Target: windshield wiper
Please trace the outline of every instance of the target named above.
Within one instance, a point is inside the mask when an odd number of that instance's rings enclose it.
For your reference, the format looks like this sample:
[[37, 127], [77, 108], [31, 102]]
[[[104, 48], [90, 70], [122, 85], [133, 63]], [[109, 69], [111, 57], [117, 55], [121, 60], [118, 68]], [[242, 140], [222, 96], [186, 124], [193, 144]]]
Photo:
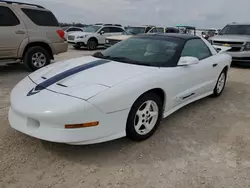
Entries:
[[98, 58], [105, 59], [109, 59], [115, 61], [127, 63], [139, 65], [148, 66], [153, 66], [147, 63], [142, 62], [134, 60], [124, 57], [107, 56], [104, 56], [101, 52], [97, 52], [95, 53], [91, 56]]
[[115, 61], [128, 63], [133, 64], [140, 65], [149, 66], [153, 66], [151, 65], [150, 64], [139, 61], [134, 60], [124, 57], [109, 57], [108, 59], [114, 60]]

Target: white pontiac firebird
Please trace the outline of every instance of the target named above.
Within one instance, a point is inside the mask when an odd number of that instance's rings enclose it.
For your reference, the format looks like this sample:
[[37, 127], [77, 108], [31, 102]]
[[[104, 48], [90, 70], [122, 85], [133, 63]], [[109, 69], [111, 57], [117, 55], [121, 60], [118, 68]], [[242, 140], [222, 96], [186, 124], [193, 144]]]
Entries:
[[228, 48], [222, 50], [218, 53], [210, 43], [196, 36], [177, 34], [142, 34], [120, 42], [102, 52], [98, 52], [91, 56], [78, 58], [52, 64], [32, 73], [17, 84], [11, 92], [11, 104], [9, 112], [9, 120], [11, 127], [30, 136], [44, 140], [77, 145], [98, 143], [127, 136], [133, 140], [140, 141], [149, 138], [155, 131], [161, 120], [182, 107], [190, 103], [210, 95], [219, 96], [222, 92], [226, 84], [227, 74], [231, 64], [232, 57], [222, 51]]

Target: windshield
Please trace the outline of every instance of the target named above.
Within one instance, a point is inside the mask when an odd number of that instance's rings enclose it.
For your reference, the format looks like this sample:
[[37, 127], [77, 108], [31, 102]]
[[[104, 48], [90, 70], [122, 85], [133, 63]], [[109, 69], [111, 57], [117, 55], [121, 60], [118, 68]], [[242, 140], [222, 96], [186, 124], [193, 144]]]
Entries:
[[224, 34], [231, 35], [250, 35], [250, 25], [228, 25], [224, 28], [223, 28], [219, 34], [222, 35], [226, 35]]
[[127, 33], [130, 34], [135, 35], [143, 33], [145, 33], [145, 29], [147, 28], [143, 27], [127, 27], [126, 30]]
[[95, 57], [108, 59], [120, 62], [148, 66], [170, 66], [174, 63], [173, 59], [177, 52], [177, 48], [181, 45], [178, 39], [174, 38], [165, 38], [163, 39], [143, 37], [132, 37], [116, 44], [95, 56]]
[[101, 27], [102, 26], [98, 26], [94, 25], [92, 26], [88, 26], [83, 29], [84, 32], [88, 32], [93, 33], [97, 32]]

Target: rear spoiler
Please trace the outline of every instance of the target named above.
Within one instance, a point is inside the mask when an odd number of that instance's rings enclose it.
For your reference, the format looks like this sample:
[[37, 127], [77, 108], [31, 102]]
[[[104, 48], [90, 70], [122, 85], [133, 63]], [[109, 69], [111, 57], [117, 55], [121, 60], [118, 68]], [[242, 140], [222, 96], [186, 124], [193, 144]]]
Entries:
[[231, 47], [221, 46], [217, 45], [213, 45], [214, 49], [215, 48], [218, 53], [222, 53], [228, 51], [230, 48], [231, 50]]

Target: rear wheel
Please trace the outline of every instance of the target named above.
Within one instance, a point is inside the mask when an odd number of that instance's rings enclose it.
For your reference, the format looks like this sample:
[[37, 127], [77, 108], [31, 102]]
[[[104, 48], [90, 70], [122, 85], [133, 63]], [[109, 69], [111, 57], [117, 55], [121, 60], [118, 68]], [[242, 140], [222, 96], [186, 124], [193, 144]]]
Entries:
[[88, 50], [95, 50], [97, 48], [98, 44], [96, 40], [95, 39], [91, 39], [87, 42], [87, 46]]
[[219, 76], [218, 81], [217, 79], [217, 83], [214, 89], [213, 94], [214, 97], [217, 97], [221, 95], [225, 87], [227, 78], [227, 71], [228, 70], [224, 69]]
[[154, 93], [148, 93], [139, 98], [134, 104], [131, 109], [127, 120], [126, 131], [127, 137], [128, 137], [133, 140], [137, 141], [141, 141], [146, 139], [150, 137], [156, 130], [160, 122], [162, 115], [162, 102], [159, 96]]
[[36, 46], [28, 49], [24, 56], [24, 64], [29, 71], [34, 71], [39, 69], [49, 64], [50, 64], [50, 57], [48, 51], [42, 47], [38, 46]]

